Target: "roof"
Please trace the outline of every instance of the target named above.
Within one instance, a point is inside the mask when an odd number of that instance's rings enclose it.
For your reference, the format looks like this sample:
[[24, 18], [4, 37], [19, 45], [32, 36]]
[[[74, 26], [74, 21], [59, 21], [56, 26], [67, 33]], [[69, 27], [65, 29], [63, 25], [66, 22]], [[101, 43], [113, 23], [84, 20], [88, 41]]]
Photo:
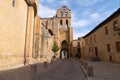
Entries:
[[93, 33], [101, 27], [112, 20], [116, 17], [120, 15], [120, 8], [118, 8], [115, 12], [102, 22], [98, 25], [91, 31], [82, 38], [84, 38], [88, 36]]

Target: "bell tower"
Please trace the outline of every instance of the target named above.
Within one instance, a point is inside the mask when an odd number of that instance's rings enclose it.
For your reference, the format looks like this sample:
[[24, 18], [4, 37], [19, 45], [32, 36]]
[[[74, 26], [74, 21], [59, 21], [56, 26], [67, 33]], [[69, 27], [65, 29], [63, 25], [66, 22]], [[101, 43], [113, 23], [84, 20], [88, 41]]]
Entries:
[[57, 11], [56, 16], [57, 17], [59, 18], [59, 28], [65, 30], [66, 29], [67, 31], [68, 27], [72, 26], [71, 25], [71, 10], [66, 7], [68, 6], [63, 6]]
[[[73, 30], [71, 26], [71, 10], [66, 6], [61, 6], [57, 11], [55, 15], [56, 16], [54, 16], [50, 18], [41, 18], [41, 22], [46, 29], [51, 30], [52, 33], [53, 31], [53, 41], [56, 41], [60, 47], [60, 50], [58, 51], [58, 55], [59, 57], [59, 53], [60, 51], [60, 56], [61, 58], [61, 55], [63, 55], [67, 54], [67, 57], [70, 56], [70, 55], [72, 51], [69, 50], [73, 50], [71, 48], [71, 43], [73, 39], [73, 32], [72, 32]], [[65, 53], [63, 54], [61, 54], [61, 53]]]
[[70, 50], [71, 46], [70, 48], [71, 44], [72, 39], [73, 41], [73, 33], [71, 25], [71, 10], [66, 6], [61, 6], [60, 9], [58, 9], [56, 13], [56, 17], [58, 22], [58, 26], [59, 32], [58, 36], [60, 40], [61, 44], [61, 46], [60, 57], [62, 54], [61, 53], [67, 52], [68, 54], [66, 55], [70, 56], [71, 52], [70, 54], [71, 50], [70, 52], [71, 48]]

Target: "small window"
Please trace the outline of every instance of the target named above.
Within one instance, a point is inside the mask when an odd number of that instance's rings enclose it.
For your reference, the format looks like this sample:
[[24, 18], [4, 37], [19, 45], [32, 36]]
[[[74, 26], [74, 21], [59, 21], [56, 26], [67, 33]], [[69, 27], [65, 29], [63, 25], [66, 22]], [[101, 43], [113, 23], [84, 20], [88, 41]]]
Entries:
[[80, 52], [80, 48], [77, 48], [77, 52]]
[[62, 28], [62, 20], [60, 20], [60, 28]]
[[116, 42], [116, 51], [119, 52], [120, 52], [120, 42]]
[[66, 27], [68, 27], [68, 20], [66, 20]]
[[63, 12], [61, 12], [60, 15], [60, 17], [63, 17]]
[[113, 22], [113, 26], [115, 32], [116, 31], [118, 27], [118, 21], [117, 20]]
[[89, 52], [93, 52], [93, 47], [89, 47]]
[[94, 35], [94, 42], [96, 42], [96, 35]]
[[108, 32], [108, 27], [106, 25], [105, 29], [105, 33], [107, 36]]
[[15, 0], [12, 0], [12, 6], [15, 7]]
[[111, 49], [110, 44], [107, 44], [107, 51], [110, 52], [111, 52]]
[[66, 12], [65, 11], [65, 16], [68, 17], [68, 13]]
[[77, 47], [80, 47], [80, 42], [77, 42]]

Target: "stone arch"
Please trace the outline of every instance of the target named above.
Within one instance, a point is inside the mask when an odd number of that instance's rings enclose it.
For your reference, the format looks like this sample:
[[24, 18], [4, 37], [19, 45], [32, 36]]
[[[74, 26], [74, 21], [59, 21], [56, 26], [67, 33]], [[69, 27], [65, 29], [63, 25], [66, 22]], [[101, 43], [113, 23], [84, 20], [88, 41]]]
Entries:
[[61, 44], [61, 45], [60, 58], [64, 59], [62, 58], [68, 58], [68, 44], [66, 40], [63, 40]]

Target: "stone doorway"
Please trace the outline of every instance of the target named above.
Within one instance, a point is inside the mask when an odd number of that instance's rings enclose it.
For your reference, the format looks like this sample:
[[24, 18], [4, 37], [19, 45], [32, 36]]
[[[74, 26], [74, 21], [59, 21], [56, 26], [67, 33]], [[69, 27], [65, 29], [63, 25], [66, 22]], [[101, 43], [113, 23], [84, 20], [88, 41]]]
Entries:
[[95, 56], [98, 56], [98, 50], [96, 46], [95, 49]]
[[109, 59], [109, 61], [112, 62], [112, 56], [110, 54]]
[[68, 57], [68, 46], [67, 41], [63, 40], [65, 41], [62, 41], [61, 45], [60, 58], [63, 59], [67, 59]]
[[60, 58], [63, 59], [67, 59], [68, 57], [68, 51], [66, 49], [62, 49], [60, 53]]

